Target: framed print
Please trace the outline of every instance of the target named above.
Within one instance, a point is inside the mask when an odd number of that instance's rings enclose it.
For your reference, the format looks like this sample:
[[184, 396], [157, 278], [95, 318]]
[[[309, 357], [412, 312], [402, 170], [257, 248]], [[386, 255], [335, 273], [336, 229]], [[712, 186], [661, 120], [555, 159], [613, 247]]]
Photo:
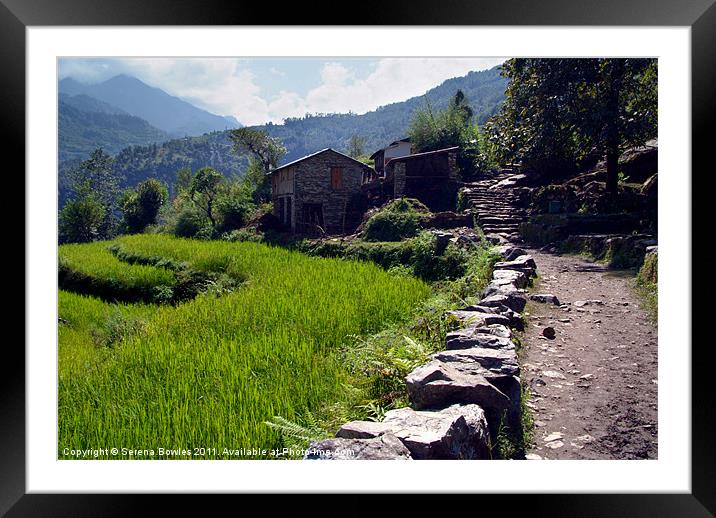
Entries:
[[361, 5], [347, 23], [292, 6], [272, 12], [270, 6], [156, 2], [0, 1], [5, 152], [25, 171], [25, 352], [16, 347], [2, 400], [3, 477], [0, 509], [9, 516], [129, 513], [145, 493], [352, 493], [349, 501], [365, 505], [365, 493], [467, 493], [479, 498], [509, 498], [523, 511], [574, 516], [712, 516], [716, 511], [710, 350], [692, 338], [697, 305], [692, 296], [692, 244], [694, 223], [693, 174], [706, 166], [706, 118], [713, 110], [713, 55], [716, 9], [710, 1], [581, 5], [552, 0], [538, 9], [518, 2], [393, 5]]

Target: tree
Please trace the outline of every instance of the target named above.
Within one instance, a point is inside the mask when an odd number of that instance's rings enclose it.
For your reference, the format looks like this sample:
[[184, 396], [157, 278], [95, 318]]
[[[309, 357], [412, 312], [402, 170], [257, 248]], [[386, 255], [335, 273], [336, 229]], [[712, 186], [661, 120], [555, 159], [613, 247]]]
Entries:
[[90, 192], [87, 190], [65, 204], [59, 215], [59, 241], [62, 243], [83, 243], [95, 240], [100, 237], [101, 228], [105, 215], [105, 209], [101, 202]]
[[196, 206], [200, 208], [210, 221], [212, 227], [216, 229], [217, 226], [216, 215], [214, 211], [214, 203], [221, 192], [225, 182], [225, 178], [221, 173], [210, 167], [202, 167], [196, 174], [192, 180], [189, 191], [189, 196]]
[[355, 134], [350, 137], [348, 148], [348, 155], [353, 158], [358, 159], [365, 154], [365, 148], [367, 140], [364, 136], [360, 136]]
[[[256, 170], [259, 165], [263, 174], [260, 178], [254, 174], [253, 183], [255, 187], [255, 198], [257, 202], [270, 201], [269, 173], [278, 166], [279, 162], [285, 155], [287, 151], [280, 139], [271, 137], [265, 131], [244, 127], [232, 131], [230, 137], [233, 143], [234, 149], [237, 153], [244, 154], [249, 153], [255, 161], [253, 165]], [[253, 166], [250, 161], [249, 166]]]
[[83, 203], [88, 203], [87, 196], [91, 193], [93, 201], [100, 204], [103, 209], [103, 219], [98, 229], [96, 238], [109, 238], [114, 234], [117, 218], [118, 199], [120, 192], [119, 185], [120, 179], [113, 169], [114, 160], [111, 156], [104, 152], [101, 147], [91, 153], [90, 157], [68, 173], [71, 193], [70, 198], [76, 200], [83, 200]]
[[411, 141], [419, 152], [433, 151], [450, 147], [459, 146], [458, 163], [463, 174], [468, 176], [473, 172], [479, 151], [479, 135], [477, 126], [472, 123], [473, 112], [463, 92], [458, 89], [445, 110], [435, 112], [429, 102], [415, 112], [408, 131]]
[[121, 206], [123, 214], [123, 226], [128, 233], [136, 233], [143, 232], [148, 225], [155, 224], [160, 210], [168, 198], [168, 193], [166, 187], [159, 181], [155, 179], [148, 179], [138, 185], [136, 189], [126, 191], [122, 199]]
[[175, 181], [173, 187], [173, 196], [175, 197], [184, 192], [188, 191], [191, 185], [193, 174], [191, 168], [187, 167], [184, 167], [177, 170], [175, 176]]
[[505, 101], [499, 113], [489, 124], [490, 138], [496, 146], [499, 161], [518, 161], [528, 168], [552, 175], [556, 173], [566, 176], [574, 172], [579, 162], [594, 153], [607, 157], [607, 191], [616, 193], [618, 185], [618, 157], [625, 147], [642, 145], [657, 134], [657, 62], [653, 59], [640, 58], [618, 59], [600, 59], [511, 59], [503, 64], [503, 75], [509, 78]]

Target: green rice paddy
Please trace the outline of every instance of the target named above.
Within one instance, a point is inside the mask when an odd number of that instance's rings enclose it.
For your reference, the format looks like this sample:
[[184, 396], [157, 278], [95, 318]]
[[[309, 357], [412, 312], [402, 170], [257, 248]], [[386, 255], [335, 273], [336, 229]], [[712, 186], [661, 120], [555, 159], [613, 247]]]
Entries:
[[[98, 458], [134, 458], [130, 450], [155, 450], [147, 458], [162, 458], [159, 448], [204, 452], [202, 458], [226, 458], [224, 448], [235, 453], [230, 458], [271, 458], [270, 454], [236, 454], [237, 450], [281, 448], [282, 440], [278, 433], [264, 423], [276, 416], [292, 419], [305, 412], [314, 412], [342, 398], [348, 373], [338, 354], [350, 336], [371, 334], [410, 314], [415, 306], [430, 295], [430, 287], [413, 277], [393, 276], [371, 263], [318, 258], [260, 244], [188, 240], [161, 235], [126, 236], [111, 242], [61, 246], [59, 253], [64, 267], [96, 280], [129, 286], [172, 286], [175, 274], [169, 269], [124, 262], [117, 257], [145, 258], [148, 264], [164, 260], [189, 264], [193, 270], [224, 274], [242, 283], [230, 293], [207, 292], [178, 305], [110, 302], [60, 289], [59, 296], [59, 383], [58, 392], [59, 458], [75, 458], [68, 450], [118, 448], [119, 454], [103, 453]], [[197, 458], [186, 455], [168, 455], [163, 458]], [[113, 244], [115, 254], [106, 249]]]

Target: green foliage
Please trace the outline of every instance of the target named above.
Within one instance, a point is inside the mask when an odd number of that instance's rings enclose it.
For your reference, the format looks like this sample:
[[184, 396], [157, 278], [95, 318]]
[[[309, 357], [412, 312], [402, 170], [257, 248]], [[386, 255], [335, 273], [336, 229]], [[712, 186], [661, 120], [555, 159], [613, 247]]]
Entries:
[[[58, 133], [59, 161], [85, 158], [96, 148], [100, 147], [114, 154], [129, 146], [138, 145], [145, 145], [151, 142], [160, 142], [170, 139], [169, 135], [140, 118], [124, 113], [103, 113], [84, 108], [88, 106], [72, 105], [73, 98], [69, 98], [61, 94], [58, 107]], [[90, 99], [86, 96], [74, 96]]]
[[617, 160], [621, 149], [641, 145], [657, 135], [657, 60], [644, 58], [614, 59], [573, 58], [555, 59], [520, 58], [508, 60], [503, 66], [503, 74], [509, 78], [505, 101], [498, 115], [486, 125], [500, 163], [519, 162], [525, 167], [552, 176], [567, 176], [576, 172], [577, 164], [595, 153], [599, 156], [607, 155], [607, 188], [615, 193], [617, 184]]
[[68, 202], [61, 211], [59, 215], [59, 239], [60, 243], [83, 243], [92, 241], [100, 238], [102, 225], [105, 219], [106, 210], [98, 200], [91, 194], [87, 194]]
[[179, 205], [176, 212], [167, 223], [169, 231], [173, 234], [179, 237], [195, 237], [202, 229], [212, 229], [210, 222], [204, 213], [192, 204], [186, 202]]
[[[80, 201], [65, 218], [64, 229], [64, 235], [84, 238], [88, 236], [86, 223], [91, 220], [97, 215], [98, 211], [94, 205], [98, 204], [103, 208], [101, 224], [92, 233], [92, 239], [105, 239], [114, 235], [117, 224], [116, 212], [119, 195], [119, 178], [113, 170], [113, 158], [100, 148], [93, 151], [87, 160], [81, 162], [67, 174], [68, 186], [71, 200]], [[73, 230], [68, 227], [73, 223], [86, 224], [81, 228]]]
[[637, 291], [641, 297], [652, 321], [657, 323], [658, 319], [658, 254], [647, 254], [635, 280]]
[[[206, 293], [179, 305], [113, 304], [60, 290], [59, 316], [69, 324], [59, 326], [58, 447], [61, 458], [63, 447], [91, 448], [99, 444], [125, 444], [154, 449], [168, 444], [211, 445], [220, 451], [211, 458], [219, 458], [222, 449], [246, 445], [270, 449], [285, 446], [283, 435], [265, 424], [276, 416], [309, 428], [308, 411], [323, 423], [324, 417], [340, 413], [321, 409], [347, 399], [362, 399], [346, 386], [350, 375], [341, 359], [341, 351], [351, 336], [369, 336], [407, 315], [431, 293], [429, 287], [415, 278], [397, 278], [371, 264], [314, 257], [254, 243], [207, 242], [141, 234], [119, 238], [114, 242], [128, 257], [161, 258], [172, 264], [189, 263], [192, 270], [226, 275], [237, 281], [245, 280], [240, 289], [218, 296]], [[117, 332], [111, 347], [96, 347], [92, 333], [114, 310], [129, 318], [135, 315], [144, 322], [139, 333]], [[82, 267], [93, 268], [94, 257], [78, 245], [76, 256]]]
[[405, 238], [412, 237], [418, 233], [420, 221], [420, 213], [428, 210], [423, 204], [416, 200], [402, 198], [391, 202], [369, 218], [365, 225], [363, 237], [366, 241], [399, 241]]
[[354, 158], [358, 159], [366, 154], [366, 144], [367, 140], [366, 137], [355, 134], [351, 136], [348, 145], [348, 155]]
[[205, 167], [198, 170], [191, 182], [189, 190], [189, 195], [192, 201], [204, 213], [211, 223], [211, 227], [215, 229], [217, 225], [214, 203], [224, 188], [226, 179], [221, 173], [210, 167]]
[[120, 204], [123, 215], [123, 227], [126, 232], [131, 233], [139, 233], [144, 231], [146, 227], [157, 223], [157, 219], [160, 210], [168, 198], [168, 192], [166, 186], [157, 180], [153, 179], [149, 179], [139, 184], [136, 189], [125, 192]]

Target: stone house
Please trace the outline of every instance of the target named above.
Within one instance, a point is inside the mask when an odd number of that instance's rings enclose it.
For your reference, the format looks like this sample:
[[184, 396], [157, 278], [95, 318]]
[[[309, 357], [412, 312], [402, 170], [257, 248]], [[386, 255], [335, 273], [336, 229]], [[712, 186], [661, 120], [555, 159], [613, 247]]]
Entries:
[[457, 165], [457, 155], [460, 147], [452, 147], [434, 151], [411, 154], [390, 159], [385, 165], [383, 173], [364, 182], [363, 191], [370, 205], [378, 205], [388, 200], [403, 197], [416, 198], [435, 211], [455, 210], [455, 203], [459, 179], [459, 169]]
[[332, 149], [327, 148], [279, 167], [270, 172], [272, 189], [273, 213], [285, 227], [296, 233], [309, 234], [344, 234], [352, 232], [359, 225], [366, 206], [361, 186], [365, 178], [374, 176], [375, 172], [370, 166]]

